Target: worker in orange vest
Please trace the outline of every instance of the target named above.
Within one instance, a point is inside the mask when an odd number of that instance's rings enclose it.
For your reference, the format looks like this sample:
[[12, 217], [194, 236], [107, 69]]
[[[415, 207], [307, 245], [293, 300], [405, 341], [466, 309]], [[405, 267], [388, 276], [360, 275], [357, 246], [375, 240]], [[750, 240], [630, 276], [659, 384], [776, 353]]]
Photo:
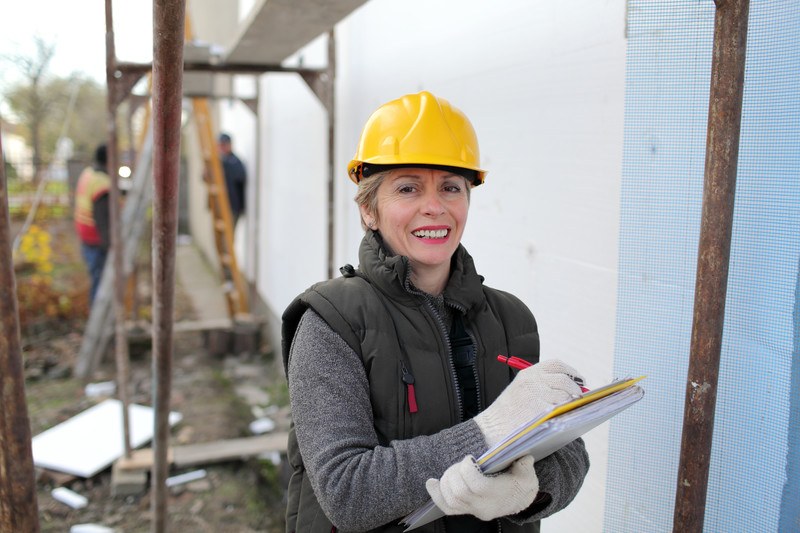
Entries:
[[82, 254], [87, 264], [91, 278], [90, 303], [94, 301], [104, 267], [110, 243], [109, 214], [109, 201], [110, 179], [106, 171], [107, 159], [107, 148], [105, 144], [100, 144], [95, 151], [93, 164], [83, 169], [76, 186], [74, 219], [76, 231], [82, 243]]

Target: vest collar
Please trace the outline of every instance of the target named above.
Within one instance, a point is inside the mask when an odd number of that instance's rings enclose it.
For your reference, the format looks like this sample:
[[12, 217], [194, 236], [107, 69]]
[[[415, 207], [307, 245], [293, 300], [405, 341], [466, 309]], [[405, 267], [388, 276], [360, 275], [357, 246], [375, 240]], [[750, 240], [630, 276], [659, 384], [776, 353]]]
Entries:
[[[418, 304], [418, 297], [407, 290], [410, 273], [410, 265], [407, 257], [399, 255], [390, 255], [387, 250], [379, 233], [367, 229], [359, 250], [359, 268], [367, 279], [389, 297], [406, 304]], [[444, 291], [445, 302], [460, 309], [465, 312], [483, 299], [482, 283], [484, 278], [478, 275], [475, 269], [473, 259], [460, 243], [451, 261], [451, 274]]]

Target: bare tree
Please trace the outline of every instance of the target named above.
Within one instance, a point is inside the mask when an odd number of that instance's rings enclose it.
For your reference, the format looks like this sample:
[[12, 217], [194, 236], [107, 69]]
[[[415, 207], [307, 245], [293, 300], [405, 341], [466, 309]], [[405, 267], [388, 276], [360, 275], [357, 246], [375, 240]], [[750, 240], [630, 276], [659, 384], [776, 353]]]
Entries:
[[51, 99], [45, 97], [44, 92], [49, 65], [55, 53], [55, 45], [47, 42], [39, 36], [34, 37], [37, 51], [35, 57], [17, 56], [11, 59], [17, 66], [24, 81], [12, 88], [6, 96], [13, 112], [19, 116], [20, 120], [28, 129], [33, 156], [33, 163], [35, 171], [35, 181], [39, 179], [44, 163], [42, 148], [42, 134], [43, 126], [47, 119], [53, 103]]
[[[37, 51], [33, 57], [15, 56], [5, 58], [15, 65], [22, 79], [10, 83], [4, 88], [3, 95], [16, 123], [23, 127], [23, 133], [32, 150], [36, 182], [41, 178], [41, 171], [51, 162], [59, 136], [65, 133], [72, 139], [75, 151], [86, 158], [105, 137], [106, 119], [106, 89], [80, 73], [74, 73], [68, 78], [51, 75], [48, 68], [57, 48], [40, 37], [34, 37]], [[71, 115], [68, 114], [70, 95], [76, 96]]]

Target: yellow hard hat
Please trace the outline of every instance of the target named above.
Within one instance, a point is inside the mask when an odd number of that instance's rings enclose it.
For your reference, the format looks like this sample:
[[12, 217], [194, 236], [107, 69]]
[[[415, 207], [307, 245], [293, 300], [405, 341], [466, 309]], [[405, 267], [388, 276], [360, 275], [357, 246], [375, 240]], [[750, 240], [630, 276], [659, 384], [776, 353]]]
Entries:
[[476, 134], [468, 118], [446, 100], [437, 97], [426, 91], [415, 94], [410, 94], [382, 105], [368, 119], [362, 131], [356, 154], [348, 166], [348, 174], [356, 184], [364, 177], [388, 166], [428, 166], [448, 168], [464, 175], [476, 186], [482, 183], [487, 172], [480, 168], [480, 156]]

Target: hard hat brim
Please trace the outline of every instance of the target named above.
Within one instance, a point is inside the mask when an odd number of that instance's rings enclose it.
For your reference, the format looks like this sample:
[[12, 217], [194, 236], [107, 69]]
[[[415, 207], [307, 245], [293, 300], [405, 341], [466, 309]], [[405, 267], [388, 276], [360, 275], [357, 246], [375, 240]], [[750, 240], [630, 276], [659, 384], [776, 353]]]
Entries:
[[433, 168], [446, 170], [465, 177], [474, 186], [481, 185], [484, 181], [485, 176], [488, 172], [483, 169], [467, 166], [460, 162], [454, 164], [450, 161], [434, 162], [427, 162], [423, 163], [418, 161], [402, 162], [398, 162], [396, 157], [378, 157], [369, 159], [371, 161], [362, 161], [354, 159], [348, 164], [348, 174], [351, 180], [358, 184], [361, 179], [382, 171], [390, 170], [394, 168]]

